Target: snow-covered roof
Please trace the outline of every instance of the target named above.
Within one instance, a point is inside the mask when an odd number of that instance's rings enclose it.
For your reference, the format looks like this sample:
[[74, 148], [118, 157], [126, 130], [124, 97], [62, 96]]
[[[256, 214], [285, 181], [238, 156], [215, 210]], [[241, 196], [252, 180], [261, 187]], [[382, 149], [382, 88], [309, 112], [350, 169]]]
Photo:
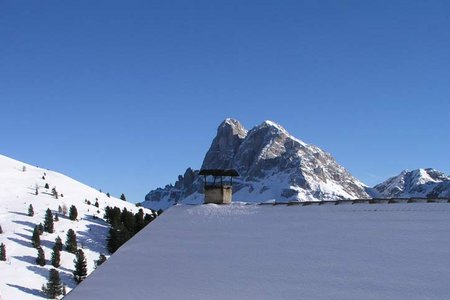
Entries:
[[447, 299], [450, 292], [448, 281], [450, 266], [449, 254], [450, 244], [450, 203], [371, 204], [304, 206], [277, 206], [247, 205], [235, 203], [227, 206], [218, 206], [213, 204], [192, 206], [180, 205], [172, 207], [118, 250], [113, 256], [67, 296], [67, 300], [84, 299], [299, 299]]

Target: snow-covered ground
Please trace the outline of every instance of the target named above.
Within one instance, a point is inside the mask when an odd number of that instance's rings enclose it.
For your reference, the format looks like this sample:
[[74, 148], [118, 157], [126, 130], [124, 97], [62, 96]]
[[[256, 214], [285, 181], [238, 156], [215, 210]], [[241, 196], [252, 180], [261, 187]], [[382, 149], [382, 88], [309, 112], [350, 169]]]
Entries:
[[335, 299], [449, 299], [450, 287], [448, 280], [450, 273], [450, 203], [350, 204], [311, 206], [282, 206], [248, 205], [235, 203], [228, 206], [219, 206], [211, 204], [194, 206], [178, 205], [171, 208], [132, 239], [65, 298], [69, 300], [109, 299]]
[[[50, 260], [55, 237], [59, 236], [65, 244], [67, 229], [73, 229], [76, 233], [79, 247], [83, 247], [87, 260], [89, 273], [94, 269], [94, 260], [98, 259], [100, 253], [107, 254], [105, 243], [108, 230], [107, 223], [102, 220], [105, 206], [116, 206], [137, 212], [138, 208], [133, 204], [112, 197], [108, 198], [106, 194], [76, 181], [59, 173], [35, 167], [0, 155], [0, 222], [3, 232], [0, 236], [0, 243], [6, 244], [7, 262], [0, 261], [0, 300], [33, 299], [42, 298], [41, 287], [47, 281], [48, 271], [51, 267]], [[48, 207], [54, 212], [58, 212], [58, 206], [69, 206], [76, 205], [78, 212], [78, 221], [72, 221], [63, 216], [59, 215], [59, 221], [54, 223], [55, 231], [52, 235], [45, 232], [41, 237], [41, 244], [48, 264], [42, 268], [34, 263], [38, 252], [31, 244], [31, 237], [34, 226], [44, 221], [45, 212]], [[76, 286], [72, 276], [74, 255], [62, 250], [61, 255], [61, 265], [58, 269], [68, 291]], [[51, 195], [51, 190], [54, 186], [62, 196], [56, 199]], [[27, 216], [28, 208], [32, 203], [35, 213], [33, 217]], [[39, 195], [35, 195], [35, 185], [39, 186]], [[95, 207], [96, 198], [98, 198], [99, 208]], [[50, 184], [48, 190], [44, 188], [46, 183]], [[90, 201], [91, 205], [85, 203], [86, 199]], [[92, 219], [95, 214], [100, 219]]]

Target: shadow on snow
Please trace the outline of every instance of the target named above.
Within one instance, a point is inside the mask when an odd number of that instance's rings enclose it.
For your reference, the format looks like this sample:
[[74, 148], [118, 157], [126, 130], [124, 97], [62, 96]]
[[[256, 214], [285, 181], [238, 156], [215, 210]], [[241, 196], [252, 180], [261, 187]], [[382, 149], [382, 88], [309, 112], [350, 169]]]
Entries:
[[41, 291], [36, 289], [33, 289], [17, 285], [13, 284], [7, 283], [8, 286], [15, 288], [27, 294], [31, 294], [42, 298], [46, 298], [45, 294]]

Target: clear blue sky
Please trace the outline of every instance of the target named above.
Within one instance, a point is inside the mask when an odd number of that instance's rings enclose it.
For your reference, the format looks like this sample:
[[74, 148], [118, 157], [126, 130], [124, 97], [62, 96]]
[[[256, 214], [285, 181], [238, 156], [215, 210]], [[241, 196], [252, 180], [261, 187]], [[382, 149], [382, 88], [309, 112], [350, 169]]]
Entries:
[[407, 168], [433, 167], [450, 174], [450, 2], [446, 1], [93, 1], [24, 1], [0, 1], [0, 153], [27, 162], [62, 172], [90, 185], [119, 196], [123, 191], [132, 202], [141, 201], [149, 190], [172, 182], [188, 167], [199, 168], [219, 124], [226, 117], [237, 118], [249, 129], [267, 119], [280, 123], [292, 134], [329, 152], [354, 175], [370, 186]]

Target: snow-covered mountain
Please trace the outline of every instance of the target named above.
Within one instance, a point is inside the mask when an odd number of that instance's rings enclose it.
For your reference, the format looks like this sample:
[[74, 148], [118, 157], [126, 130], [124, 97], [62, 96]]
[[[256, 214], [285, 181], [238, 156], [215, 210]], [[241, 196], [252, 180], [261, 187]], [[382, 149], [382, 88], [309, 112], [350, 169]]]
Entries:
[[[94, 260], [98, 259], [100, 253], [108, 254], [105, 244], [108, 231], [108, 224], [102, 219], [105, 206], [125, 208], [136, 213], [139, 209], [133, 204], [108, 196], [104, 193], [78, 182], [62, 174], [29, 165], [0, 155], [0, 225], [3, 231], [0, 235], [0, 242], [6, 245], [6, 261], [0, 261], [0, 300], [37, 299], [44, 297], [40, 287], [47, 282], [48, 273], [51, 268], [50, 259], [55, 239], [59, 235], [65, 244], [67, 231], [72, 228], [77, 235], [78, 247], [82, 247], [87, 259], [88, 273], [94, 271]], [[59, 221], [54, 223], [55, 233], [44, 232], [41, 236], [41, 245], [45, 253], [46, 263], [45, 267], [38, 266], [35, 261], [37, 254], [36, 249], [32, 247], [31, 238], [35, 225], [44, 222], [45, 211], [50, 208], [53, 213], [58, 212], [58, 207], [69, 207], [75, 205], [78, 212], [78, 221], [73, 221], [60, 214]], [[61, 255], [61, 265], [58, 269], [68, 292], [75, 287], [72, 272], [74, 268], [74, 255], [62, 250]], [[27, 214], [30, 203], [34, 209], [34, 216], [30, 217]], [[54, 186], [59, 195], [58, 200], [50, 193]], [[97, 200], [100, 207], [93, 206]], [[47, 182], [49, 189], [44, 188]], [[38, 187], [38, 195], [34, 195]], [[152, 213], [147, 209], [145, 213]]]
[[[248, 131], [242, 125], [238, 120], [227, 119], [220, 124], [217, 133], [204, 159], [201, 169], [224, 169], [233, 168], [239, 171], [240, 177], [235, 181], [233, 199], [237, 201], [258, 202], [270, 200], [280, 202], [294, 201], [363, 198], [369, 198], [367, 187], [336, 162], [332, 156], [314, 145], [308, 144], [292, 136], [281, 126], [271, 121], [266, 121]], [[147, 207], [154, 209], [165, 209], [178, 202], [187, 203], [199, 203], [203, 202], [202, 188], [203, 183], [197, 172], [189, 168], [183, 176], [179, 176], [175, 185], [170, 185], [149, 192], [142, 204]]]
[[402, 198], [415, 197], [423, 197], [427, 198], [444, 197], [450, 197], [450, 177], [441, 172], [431, 168], [425, 169], [418, 169], [410, 171], [407, 170], [403, 171], [398, 175], [388, 179], [384, 182], [377, 185], [373, 188], [383, 197], [389, 198], [396, 197]]

